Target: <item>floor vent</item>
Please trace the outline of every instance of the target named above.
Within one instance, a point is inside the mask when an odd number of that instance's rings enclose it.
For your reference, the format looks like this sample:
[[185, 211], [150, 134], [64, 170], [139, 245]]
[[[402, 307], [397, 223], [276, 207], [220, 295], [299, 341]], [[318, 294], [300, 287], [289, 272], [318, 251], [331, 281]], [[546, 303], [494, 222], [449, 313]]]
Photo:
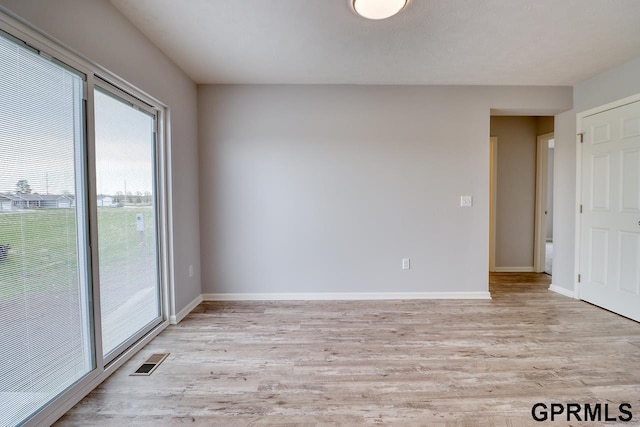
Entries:
[[144, 362], [140, 365], [136, 371], [130, 374], [132, 376], [147, 376], [151, 375], [162, 362], [168, 357], [170, 353], [161, 353], [157, 354], [153, 354]]

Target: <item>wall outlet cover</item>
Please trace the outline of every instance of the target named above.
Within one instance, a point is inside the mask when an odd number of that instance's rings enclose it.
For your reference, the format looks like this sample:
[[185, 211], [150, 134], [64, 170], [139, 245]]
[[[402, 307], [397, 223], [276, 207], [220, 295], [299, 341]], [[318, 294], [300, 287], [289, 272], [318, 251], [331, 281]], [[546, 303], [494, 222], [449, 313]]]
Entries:
[[462, 195], [460, 199], [460, 206], [463, 207], [471, 207], [473, 202], [472, 201], [472, 196], [466, 196]]

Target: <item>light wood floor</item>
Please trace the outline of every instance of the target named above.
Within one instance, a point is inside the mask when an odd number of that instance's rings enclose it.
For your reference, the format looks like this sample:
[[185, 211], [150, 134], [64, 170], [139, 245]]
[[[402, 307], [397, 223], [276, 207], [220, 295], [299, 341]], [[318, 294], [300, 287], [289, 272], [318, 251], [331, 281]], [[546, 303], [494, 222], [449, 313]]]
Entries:
[[[355, 426], [359, 425], [436, 426], [486, 426], [567, 425], [566, 421], [539, 423], [531, 419], [531, 406], [538, 402], [610, 403], [612, 410], [625, 401], [632, 404], [633, 425], [640, 423], [640, 324], [598, 308], [548, 291], [548, 276], [499, 274], [491, 277], [492, 301], [439, 300], [318, 302], [240, 302], [204, 303], [178, 325], [169, 327], [137, 355], [61, 419], [57, 425], [201, 425], [224, 426]], [[144, 358], [155, 352], [171, 352], [170, 357], [149, 377], [128, 376]], [[603, 424], [573, 423], [580, 426]]]

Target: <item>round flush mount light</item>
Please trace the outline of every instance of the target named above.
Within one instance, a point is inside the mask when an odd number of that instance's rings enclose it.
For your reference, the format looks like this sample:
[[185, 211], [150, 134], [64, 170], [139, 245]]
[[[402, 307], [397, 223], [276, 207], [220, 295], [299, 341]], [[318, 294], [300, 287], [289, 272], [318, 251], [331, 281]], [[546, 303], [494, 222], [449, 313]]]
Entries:
[[407, 0], [352, 0], [353, 7], [356, 13], [365, 18], [373, 20], [379, 20], [388, 18], [398, 13], [406, 6]]

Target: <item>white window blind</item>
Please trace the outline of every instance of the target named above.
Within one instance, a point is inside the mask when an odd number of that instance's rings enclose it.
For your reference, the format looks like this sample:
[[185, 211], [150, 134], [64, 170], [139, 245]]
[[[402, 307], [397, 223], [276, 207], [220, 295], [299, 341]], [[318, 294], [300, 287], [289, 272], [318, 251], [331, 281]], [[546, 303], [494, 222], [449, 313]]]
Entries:
[[0, 33], [0, 427], [18, 424], [93, 369], [93, 362], [83, 241], [82, 210], [81, 164], [83, 145], [83, 77], [43, 56], [4, 33]]

